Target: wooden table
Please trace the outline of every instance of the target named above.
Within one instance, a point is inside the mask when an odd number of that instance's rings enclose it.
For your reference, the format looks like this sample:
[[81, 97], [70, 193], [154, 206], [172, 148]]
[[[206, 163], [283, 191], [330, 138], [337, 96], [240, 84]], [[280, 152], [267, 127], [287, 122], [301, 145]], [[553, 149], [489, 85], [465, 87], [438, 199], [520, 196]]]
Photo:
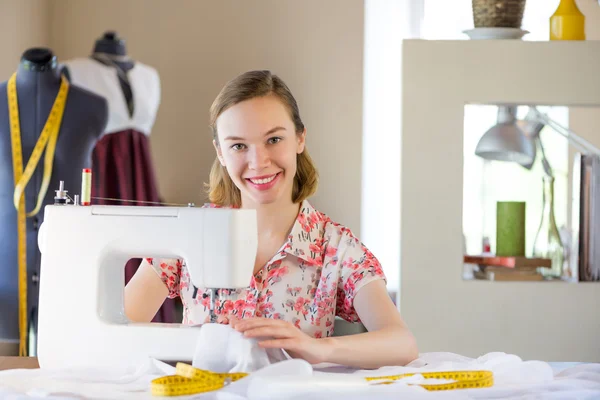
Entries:
[[40, 368], [36, 357], [27, 357], [5, 356], [0, 356], [0, 370], [15, 369], [20, 369], [24, 368], [27, 369], [31, 369]]

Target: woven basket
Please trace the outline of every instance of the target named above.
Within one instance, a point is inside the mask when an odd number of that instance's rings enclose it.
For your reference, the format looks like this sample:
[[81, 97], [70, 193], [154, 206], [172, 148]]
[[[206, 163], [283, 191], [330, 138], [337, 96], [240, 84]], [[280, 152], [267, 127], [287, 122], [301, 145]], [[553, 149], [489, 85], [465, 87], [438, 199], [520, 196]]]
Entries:
[[520, 28], [522, 23], [523, 16], [525, 8], [526, 0], [472, 0], [474, 27], [499, 27]]

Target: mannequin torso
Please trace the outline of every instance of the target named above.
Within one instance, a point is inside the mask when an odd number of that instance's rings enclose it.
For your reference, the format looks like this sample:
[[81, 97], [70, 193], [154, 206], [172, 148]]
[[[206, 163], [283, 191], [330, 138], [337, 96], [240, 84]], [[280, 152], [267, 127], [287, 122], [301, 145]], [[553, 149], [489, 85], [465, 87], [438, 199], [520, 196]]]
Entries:
[[[84, 89], [70, 85], [56, 147], [50, 185], [38, 215], [27, 219], [28, 314], [35, 326], [38, 294], [39, 254], [37, 239], [38, 228], [44, 217], [44, 206], [53, 203], [54, 191], [58, 188], [60, 179], [65, 182], [65, 188], [72, 197], [80, 191], [82, 169], [91, 167], [91, 155], [96, 142], [106, 126], [108, 109], [106, 100]], [[11, 136], [9, 121], [7, 93], [7, 81], [0, 84], [0, 244], [0, 260], [0, 310], [0, 340], [18, 339], [17, 222], [16, 211], [13, 204], [14, 180], [13, 174]], [[47, 49], [30, 49], [25, 52], [18, 68], [16, 81], [23, 159], [25, 166], [44, 126], [61, 84], [61, 79], [55, 56]], [[43, 175], [43, 157], [25, 190], [26, 211], [30, 211], [35, 207]]]
[[[132, 91], [131, 84], [127, 73], [135, 66], [135, 62], [127, 56], [126, 46], [124, 41], [118, 37], [116, 33], [108, 31], [96, 41], [91, 58], [99, 63], [116, 69], [122, 93], [129, 112], [130, 119], [133, 116], [135, 105], [134, 97]], [[64, 65], [61, 72], [71, 81], [71, 76], [68, 65]]]

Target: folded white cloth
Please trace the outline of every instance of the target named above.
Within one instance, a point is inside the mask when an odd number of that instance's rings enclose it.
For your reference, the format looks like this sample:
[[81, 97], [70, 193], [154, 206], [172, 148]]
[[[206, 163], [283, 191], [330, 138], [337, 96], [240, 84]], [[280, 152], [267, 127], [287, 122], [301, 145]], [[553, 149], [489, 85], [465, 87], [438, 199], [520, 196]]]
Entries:
[[53, 399], [139, 399], [150, 398], [150, 383], [153, 378], [174, 374], [175, 368], [169, 365], [153, 359], [149, 359], [135, 368], [108, 369], [104, 368], [50, 369], [27, 369], [0, 371], [0, 399], [28, 399]]
[[[419, 358], [405, 367], [385, 367], [375, 370], [359, 370], [336, 366], [315, 366], [312, 376], [300, 378], [291, 376], [278, 378], [271, 376], [258, 377], [251, 381], [248, 392], [248, 399], [312, 399], [335, 400], [367, 399], [371, 397], [379, 399], [396, 399], [404, 397], [414, 399], [426, 398], [447, 399], [600, 399], [600, 364], [581, 364], [555, 373], [549, 363], [538, 361], [524, 361], [518, 356], [499, 352], [487, 354], [475, 359], [452, 353], [422, 353]], [[364, 377], [384, 376], [439, 371], [456, 371], [459, 370], [483, 370], [492, 371], [494, 378], [494, 387], [479, 389], [466, 389], [434, 392], [430, 392], [420, 386], [410, 385], [416, 383], [440, 383], [425, 379], [418, 375], [398, 381], [394, 384], [374, 385], [366, 383]]]
[[[580, 364], [555, 372], [548, 363], [537, 361], [523, 361], [518, 356], [504, 353], [490, 353], [475, 359], [451, 353], [425, 353], [407, 367], [386, 367], [375, 370], [359, 370], [333, 365], [311, 365], [302, 360], [290, 359], [278, 362], [259, 348], [254, 341], [246, 342], [239, 337], [229, 342], [225, 338], [220, 343], [221, 353], [199, 344], [194, 361], [196, 366], [233, 372], [237, 369], [255, 369], [249, 376], [233, 383], [218, 391], [192, 396], [182, 396], [177, 399], [257, 400], [276, 399], [325, 399], [329, 400], [396, 399], [401, 398], [422, 399], [600, 399], [600, 364]], [[151, 379], [175, 373], [174, 367], [153, 359], [149, 359], [139, 367], [119, 370], [91, 369], [61, 370], [18, 370], [0, 371], [0, 398], [13, 400], [134, 399], [154, 399], [149, 392]], [[493, 372], [495, 383], [492, 388], [430, 392], [414, 383], [434, 383], [418, 375], [385, 385], [375, 385], [365, 380], [366, 376], [394, 375], [411, 372], [466, 370], [489, 370]], [[235, 338], [236, 334], [216, 327], [214, 331]], [[198, 353], [203, 347], [206, 353]], [[256, 354], [257, 361], [250, 360]]]
[[[62, 398], [109, 399], [150, 398], [150, 384], [153, 379], [175, 373], [175, 367], [160, 361], [150, 358], [144, 363], [134, 368], [122, 368], [112, 369], [98, 368], [15, 370], [0, 372], [0, 398], [20, 399], [25, 398], [64, 399]], [[283, 349], [263, 349], [258, 344], [258, 339], [248, 338], [228, 325], [210, 323], [200, 327], [200, 334], [194, 351], [192, 365], [197, 368], [218, 372], [241, 372], [254, 373], [260, 369], [262, 374], [274, 374], [291, 373], [296, 376], [311, 375], [312, 369], [309, 364], [302, 360], [292, 360]], [[240, 392], [245, 394], [248, 382], [244, 380], [223, 390], [211, 394], [221, 399], [240, 398]], [[287, 360], [295, 361], [287, 366], [278, 365], [276, 369], [265, 369], [270, 365]]]
[[[0, 371], [0, 398], [12, 400], [69, 400], [78, 399], [103, 400], [118, 399], [125, 400], [150, 399], [157, 400], [151, 394], [151, 381], [156, 378], [175, 374], [175, 368], [162, 362], [153, 359], [149, 359], [136, 369], [111, 370], [101, 369], [54, 370], [42, 369]], [[288, 376], [309, 378], [313, 371], [309, 363], [303, 360], [295, 359], [272, 364], [252, 373], [249, 377], [234, 382], [220, 390], [197, 395], [185, 396], [177, 396], [180, 400], [193, 398], [223, 400], [235, 400], [248, 399], [248, 390], [252, 379], [256, 378], [274, 376], [281, 378]]]

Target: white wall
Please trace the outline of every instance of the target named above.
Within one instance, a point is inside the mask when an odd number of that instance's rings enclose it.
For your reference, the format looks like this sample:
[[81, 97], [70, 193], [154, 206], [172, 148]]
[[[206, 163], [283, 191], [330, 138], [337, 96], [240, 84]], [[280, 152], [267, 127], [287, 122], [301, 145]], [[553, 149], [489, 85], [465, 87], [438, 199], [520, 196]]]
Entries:
[[27, 49], [33, 47], [42, 47], [49, 46], [50, 42], [49, 31], [50, 33], [50, 16], [49, 18], [50, 3], [44, 0], [0, 0], [0, 32], [3, 38], [2, 47], [2, 56], [0, 59], [0, 79], [4, 81], [9, 79], [12, 73], [16, 71], [22, 54]]
[[362, 170], [363, 175], [361, 213], [362, 240], [378, 258], [382, 265], [387, 278], [387, 287], [390, 292], [397, 292], [399, 288], [399, 230], [400, 218], [398, 204], [400, 200], [400, 167], [401, 115], [398, 111], [401, 107], [401, 47], [403, 38], [419, 36], [419, 10], [411, 9], [411, 2], [407, 0], [395, 1], [365, 0], [364, 76], [362, 155], [363, 159]]

